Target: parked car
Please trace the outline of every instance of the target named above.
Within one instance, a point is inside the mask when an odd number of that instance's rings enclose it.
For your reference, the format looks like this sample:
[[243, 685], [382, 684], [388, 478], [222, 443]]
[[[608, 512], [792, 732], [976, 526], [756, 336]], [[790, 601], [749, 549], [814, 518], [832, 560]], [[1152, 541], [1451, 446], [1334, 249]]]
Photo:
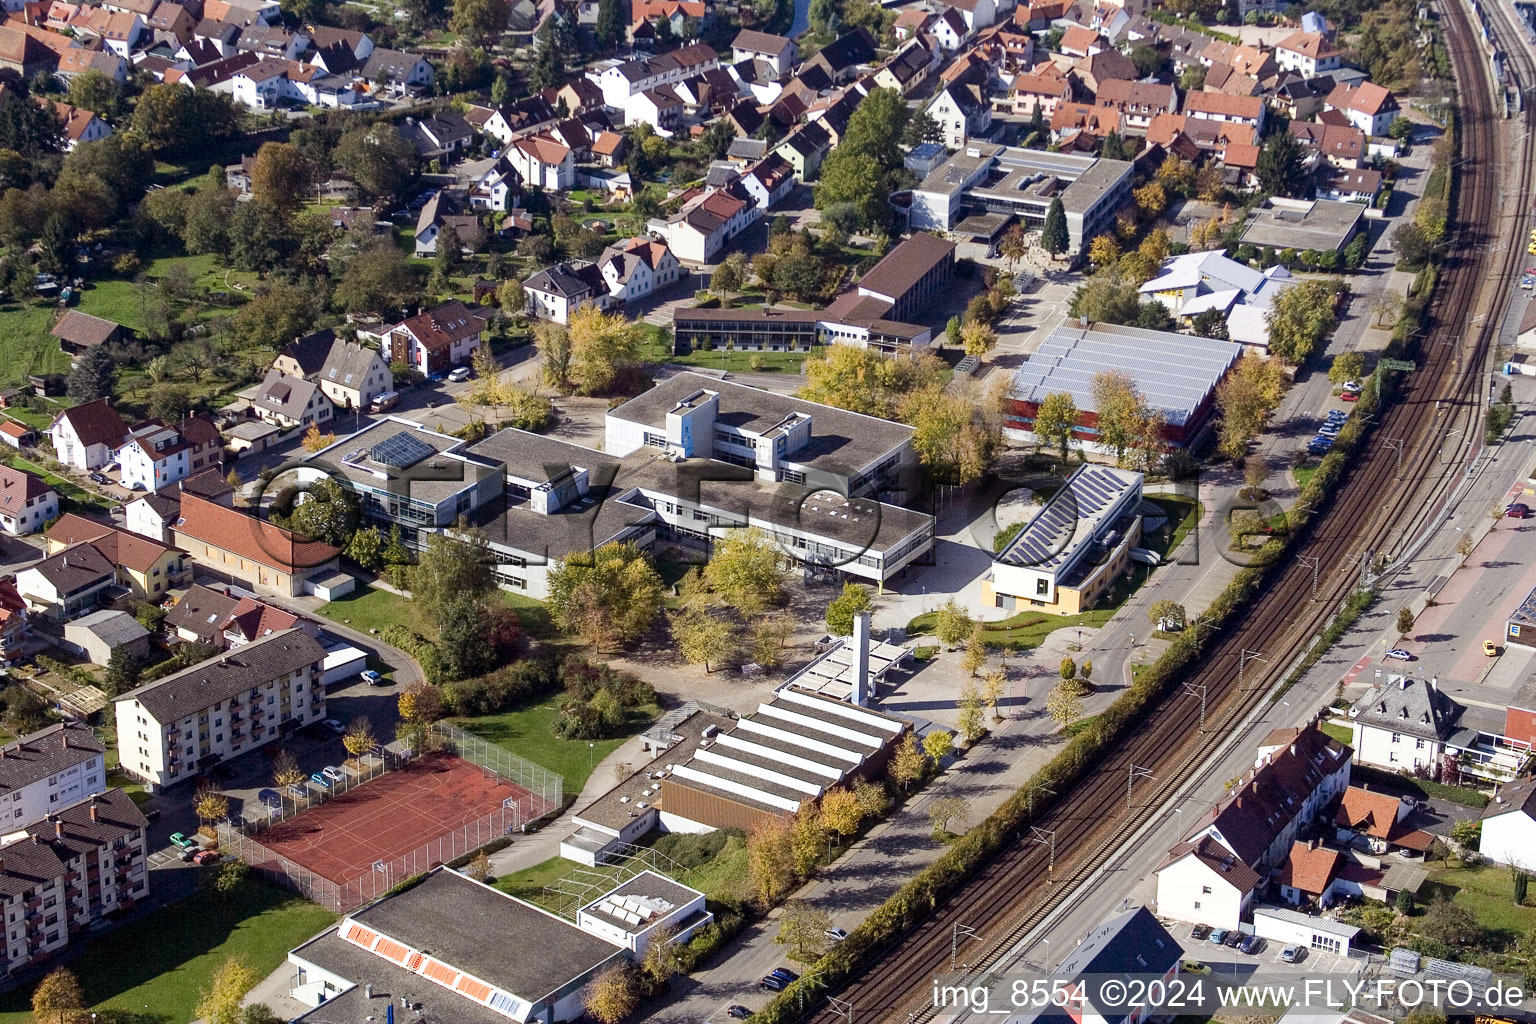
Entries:
[[1362, 385], [1357, 381], [1351, 380], [1345, 382], [1342, 386], [1342, 390], [1347, 393], [1353, 392], [1357, 394], [1363, 390]]
[[1495, 642], [1486, 640], [1482, 644], [1483, 653], [1488, 657], [1496, 657], [1499, 653], [1499, 647]]
[[375, 396], [370, 405], [371, 410], [376, 413], [382, 413], [392, 408], [398, 403], [399, 397], [398, 391], [387, 391]]
[[340, 721], [333, 718], [329, 718], [324, 720], [320, 723], [323, 727], [338, 735], [344, 734], [346, 730]]
[[745, 1006], [738, 1004], [729, 1005], [727, 1012], [730, 1017], [734, 1019], [744, 1020], [752, 1017], [752, 1012]]
[[800, 975], [785, 967], [777, 967], [770, 974], [774, 976], [778, 976], [786, 982], [792, 982], [799, 979]]
[[275, 809], [281, 809], [282, 803], [280, 794], [274, 789], [267, 788], [261, 790], [258, 794], [258, 799], [264, 804]]
[[470, 377], [472, 372], [470, 368], [462, 366], [454, 369], [448, 373], [447, 377], [448, 381], [456, 383], [467, 381]]
[[370, 686], [388, 685], [379, 672], [369, 669], [360, 673], [360, 678]]
[[1524, 519], [1530, 515], [1530, 509], [1528, 505], [1524, 503], [1512, 503], [1506, 507], [1505, 516], [1511, 518]]
[[332, 782], [321, 772], [317, 771], [310, 776], [310, 781], [324, 789], [328, 789], [332, 788]]
[[1199, 941], [1206, 939], [1211, 930], [1210, 927], [1204, 924], [1195, 924], [1191, 930], [1190, 937], [1192, 940]]
[[787, 982], [775, 975], [770, 974], [761, 979], [760, 984], [760, 988], [769, 991], [782, 991], [786, 986]]
[[1262, 951], [1265, 944], [1265, 940], [1255, 935], [1251, 935], [1242, 940], [1239, 948], [1242, 953], [1249, 955], [1256, 955]]
[[216, 863], [221, 859], [221, 855], [215, 850], [205, 850], [196, 854], [193, 859], [193, 863], [199, 865], [207, 865]]
[[188, 837], [180, 832], [175, 832], [170, 835], [169, 840], [172, 845], [180, 849], [186, 850], [191, 849], [197, 849], [199, 845], [195, 839]]
[[1228, 947], [1236, 949], [1240, 947], [1244, 939], [1243, 933], [1236, 929], [1234, 929], [1228, 932], [1223, 944]]
[[321, 770], [323, 775], [330, 780], [334, 782], [340, 782], [344, 780], [345, 776], [341, 769], [335, 766], [327, 766]]
[[1389, 659], [1408, 662], [1413, 660], [1413, 655], [1405, 649], [1399, 648], [1387, 650], [1385, 657]]
[[1216, 928], [1209, 933], [1207, 940], [1210, 943], [1216, 945], [1222, 945], [1225, 941], [1229, 933], [1227, 929], [1221, 928]]
[[1285, 963], [1292, 964], [1300, 962], [1304, 958], [1305, 952], [1303, 948], [1296, 945], [1288, 945], [1283, 947], [1279, 955], [1280, 961]]
[[88, 475], [90, 480], [100, 485], [110, 485], [110, 479], [100, 472], [92, 472]]
[[1345, 391], [1340, 397], [1342, 401], [1349, 402], [1353, 402], [1358, 401], [1361, 393], [1357, 392]]
[[848, 932], [843, 928], [835, 926], [827, 929], [824, 933], [825, 938], [834, 942], [841, 942], [848, 937]]
[[1332, 439], [1337, 437], [1342, 428], [1340, 424], [1331, 422], [1324, 422], [1318, 429], [1318, 435]]

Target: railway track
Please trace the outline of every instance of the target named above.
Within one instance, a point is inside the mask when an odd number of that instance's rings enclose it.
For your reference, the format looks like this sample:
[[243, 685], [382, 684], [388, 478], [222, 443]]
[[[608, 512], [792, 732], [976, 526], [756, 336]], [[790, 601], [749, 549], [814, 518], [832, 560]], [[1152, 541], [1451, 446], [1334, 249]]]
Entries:
[[[1502, 124], [1493, 111], [1482, 47], [1458, 0], [1446, 0], [1442, 20], [1463, 98], [1453, 256], [1446, 264], [1418, 355], [1418, 370], [1400, 384], [1326, 514], [1316, 517], [1305, 539], [1285, 564], [1271, 568], [1266, 585], [1237, 623], [1212, 640], [1188, 684], [1206, 689], [1207, 728], [1200, 731], [1198, 699], [1181, 687], [1162, 698], [1132, 735], [1066, 793], [1039, 796], [1050, 805], [1033, 824], [1054, 836], [1054, 845], [1031, 841], [1028, 833], [1006, 848], [918, 927], [887, 948], [810, 1016], [816, 1021], [897, 1022], [931, 1020], [930, 980], [951, 969], [957, 927], [967, 935], [960, 970], [976, 980], [998, 965], [1009, 949], [1081, 884], [1102, 860], [1154, 814], [1160, 796], [1205, 759], [1215, 737], [1245, 717], [1356, 585], [1362, 557], [1400, 543], [1423, 518], [1415, 511], [1450, 492], [1479, 446], [1484, 403], [1483, 378], [1502, 303], [1525, 260], [1520, 242], [1532, 187], [1532, 160], [1517, 159], [1504, 193], [1499, 180]], [[1520, 205], [1499, 202], [1510, 185], [1522, 196]], [[1525, 57], [1527, 81], [1536, 83], [1536, 67]], [[1319, 566], [1317, 596], [1313, 599], [1313, 557]], [[1521, 118], [1528, 129], [1536, 120], [1529, 110]]]

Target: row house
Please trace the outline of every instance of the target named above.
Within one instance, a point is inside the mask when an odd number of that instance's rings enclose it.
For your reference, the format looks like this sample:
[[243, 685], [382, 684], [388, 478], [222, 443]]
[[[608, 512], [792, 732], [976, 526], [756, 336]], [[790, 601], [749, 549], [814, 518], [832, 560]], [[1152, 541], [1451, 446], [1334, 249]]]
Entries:
[[172, 428], [159, 420], [147, 420], [131, 428], [123, 444], [117, 451], [122, 485], [134, 491], [154, 491], [178, 482], [185, 477], [222, 464], [222, 437], [210, 418], [189, 415]]
[[516, 135], [536, 131], [558, 120], [558, 111], [542, 95], [534, 95], [509, 106], [493, 109], [482, 118], [477, 117], [473, 108], [468, 118], [471, 124], [476, 124], [480, 131], [504, 145], [510, 143]]
[[791, 165], [798, 181], [803, 183], [812, 181], [818, 176], [821, 163], [832, 146], [830, 136], [821, 125], [810, 123], [801, 126], [788, 134], [777, 144], [773, 151]]
[[752, 196], [760, 210], [766, 211], [776, 205], [794, 188], [796, 181], [793, 169], [784, 158], [772, 153], [752, 166], [741, 179], [741, 184]]
[[1179, 105], [1177, 91], [1173, 85], [1153, 82], [1112, 80], [1103, 83], [1095, 98], [1095, 105], [1114, 109], [1121, 114], [1124, 129], [1143, 135], [1157, 115], [1176, 113]]
[[0, 964], [0, 983], [16, 978], [106, 925], [113, 914], [129, 909], [149, 895], [147, 859], [147, 819], [123, 789], [110, 789], [56, 810], [6, 835], [0, 848], [0, 912], [4, 921], [4, 957]]
[[1229, 794], [1174, 847], [1157, 871], [1157, 908], [1160, 917], [1235, 930], [1250, 908], [1257, 893], [1273, 877], [1279, 876], [1301, 831], [1327, 819], [1325, 812], [1337, 803], [1349, 785], [1352, 748], [1329, 737], [1315, 723], [1304, 729], [1276, 729], [1260, 746], [1254, 768], [1243, 776]]
[[1262, 98], [1234, 96], [1204, 91], [1192, 91], [1186, 94], [1184, 102], [1184, 115], [1190, 120], [1206, 120], [1250, 126], [1258, 133], [1263, 134], [1265, 107]]
[[105, 50], [98, 51], [80, 48], [74, 48], [61, 53], [56, 74], [66, 83], [83, 74], [94, 72], [104, 75], [118, 84], [126, 83], [129, 64], [127, 59], [115, 53]]
[[185, 553], [158, 540], [72, 513], [66, 513], [50, 526], [46, 535], [47, 551], [51, 557], [82, 545], [89, 545], [114, 568], [115, 583], [127, 589], [138, 599], [158, 603], [172, 590], [186, 583], [189, 570]]
[[693, 75], [720, 66], [719, 56], [708, 44], [696, 43], [661, 56], [640, 58], [614, 64], [600, 71], [588, 73], [588, 77], [601, 89], [605, 105], [618, 110], [627, 110], [631, 98], [643, 92], [681, 81]]
[[461, 300], [452, 300], [417, 314], [398, 323], [372, 332], [359, 330], [359, 340], [375, 340], [391, 365], [401, 362], [412, 370], [427, 376], [446, 373], [454, 367], [468, 365], [475, 350], [479, 348], [488, 323], [486, 316], [472, 310]]
[[114, 701], [120, 767], [157, 791], [205, 771], [225, 761], [275, 741], [325, 717], [326, 699], [323, 681], [324, 648], [305, 631], [293, 628], [247, 643], [214, 658], [121, 694]]
[[81, 9], [77, 15], [70, 20], [68, 27], [78, 39], [84, 42], [99, 40], [103, 48], [125, 59], [133, 52], [145, 30], [144, 20], [137, 14], [110, 11], [99, 7]]
[[967, 28], [973, 33], [989, 27], [997, 20], [997, 6], [993, 0], [939, 0], [947, 7], [958, 12], [964, 18]]

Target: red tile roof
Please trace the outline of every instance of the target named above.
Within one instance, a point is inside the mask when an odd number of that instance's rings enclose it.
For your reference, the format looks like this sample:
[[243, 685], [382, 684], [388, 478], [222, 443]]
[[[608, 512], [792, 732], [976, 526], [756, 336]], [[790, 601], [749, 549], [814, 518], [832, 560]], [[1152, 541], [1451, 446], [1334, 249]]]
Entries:
[[115, 565], [139, 572], [149, 572], [163, 556], [174, 549], [153, 539], [71, 513], [66, 513], [58, 519], [46, 533], [47, 540], [67, 546], [88, 543]]
[[1335, 817], [1335, 824], [1376, 838], [1387, 839], [1394, 830], [1400, 805], [1399, 799], [1387, 794], [1351, 786], [1346, 789]]
[[339, 556], [339, 549], [331, 545], [312, 540], [241, 512], [183, 493], [179, 518], [171, 526], [176, 535], [231, 552], [247, 560], [290, 574], [302, 569], [323, 565]]
[[1312, 847], [1300, 842], [1295, 842], [1282, 869], [1280, 879], [1282, 885], [1289, 886], [1309, 895], [1319, 896], [1326, 890], [1333, 880], [1340, 866], [1340, 855], [1337, 851], [1321, 847]]
[[0, 465], [0, 512], [17, 515], [24, 511], [29, 500], [43, 496], [55, 490], [40, 477], [26, 471]]
[[1256, 120], [1262, 116], [1264, 104], [1262, 97], [1252, 96], [1241, 96], [1203, 91], [1191, 91], [1186, 95], [1184, 109], [1186, 114], [1194, 112], [1220, 115], [1231, 118], [1240, 118], [1251, 121]]
[[62, 420], [68, 421], [82, 445], [87, 446], [103, 444], [116, 448], [127, 433], [127, 425], [105, 397], [64, 411], [55, 418], [55, 424]]
[[454, 300], [425, 311], [404, 321], [396, 326], [409, 330], [424, 347], [430, 350], [449, 346], [456, 342], [480, 334], [487, 325], [485, 319], [471, 312], [461, 300]]

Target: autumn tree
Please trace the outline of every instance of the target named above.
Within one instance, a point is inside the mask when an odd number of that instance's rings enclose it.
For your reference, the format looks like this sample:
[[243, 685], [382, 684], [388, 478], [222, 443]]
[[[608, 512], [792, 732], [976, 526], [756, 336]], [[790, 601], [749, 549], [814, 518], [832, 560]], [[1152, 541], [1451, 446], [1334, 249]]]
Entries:
[[707, 609], [693, 608], [670, 615], [671, 630], [680, 652], [689, 664], [703, 664], [706, 673], [712, 672], [712, 665], [717, 666], [734, 656], [740, 648], [735, 625], [722, 616]]
[[33, 993], [31, 1003], [34, 1019], [41, 1024], [75, 1024], [85, 1015], [75, 1011], [83, 1011], [86, 1006], [83, 993], [76, 976], [67, 967], [57, 967], [40, 981]]
[[453, 0], [451, 17], [449, 25], [451, 31], [477, 44], [489, 43], [506, 30], [508, 22], [508, 0]]
[[772, 907], [787, 893], [795, 881], [791, 824], [781, 819], [765, 816], [748, 832], [747, 845], [749, 889], [763, 907]]
[[989, 324], [974, 322], [962, 326], [962, 341], [964, 350], [967, 355], [979, 357], [994, 349], [997, 343], [997, 334]]
[[753, 662], [764, 667], [775, 667], [782, 661], [782, 650], [794, 628], [793, 622], [786, 613], [755, 616], [748, 625], [749, 640], [748, 650]]
[[978, 621], [974, 623], [968, 640], [962, 665], [973, 679], [985, 664], [987, 653], [984, 624]]
[[[988, 417], [980, 404], [967, 395], [938, 388], [931, 388], [908, 394], [899, 405], [899, 417], [914, 429], [911, 443], [924, 467], [939, 481], [957, 485], [972, 483], [987, 474], [1003, 444], [1000, 418]], [[970, 324], [964, 330], [984, 325]]]
[[444, 712], [442, 692], [438, 686], [424, 682], [418, 682], [401, 692], [397, 700], [397, 708], [400, 718], [407, 723], [422, 727], [440, 719]]
[[1021, 222], [1015, 222], [1004, 234], [999, 243], [999, 252], [1002, 257], [1007, 260], [1010, 273], [1014, 271], [1018, 262], [1028, 255], [1029, 247], [1028, 236]]
[[571, 388], [570, 373], [573, 352], [570, 332], [561, 325], [542, 321], [535, 325], [533, 332], [535, 345], [541, 359], [544, 381], [562, 392]]
[[970, 637], [974, 624], [969, 615], [951, 598], [937, 610], [934, 631], [935, 636], [945, 647], [953, 649]]
[[987, 708], [992, 711], [994, 721], [1002, 721], [1003, 717], [1000, 708], [1001, 702], [1006, 692], [1006, 674], [1001, 668], [988, 673], [984, 678], [982, 695]]
[[250, 174], [250, 191], [254, 199], [269, 203], [281, 210], [291, 212], [303, 204], [309, 188], [312, 172], [308, 161], [299, 149], [287, 142], [266, 142], [258, 149]]
[[204, 989], [195, 1010], [195, 1015], [207, 1024], [241, 1024], [241, 1005], [245, 995], [260, 979], [258, 974], [237, 957], [230, 957], [225, 960], [216, 971], [208, 988]]
[[1396, 628], [1399, 635], [1405, 637], [1412, 633], [1415, 617], [1411, 609], [1405, 606], [1398, 611], [1395, 622]]
[[1053, 688], [1047, 699], [1047, 712], [1052, 720], [1063, 726], [1067, 726], [1081, 717], [1083, 709], [1083, 702], [1077, 686], [1064, 679]]
[[840, 596], [829, 602], [826, 613], [826, 624], [829, 633], [834, 636], [849, 636], [853, 634], [855, 618], [860, 613], [869, 610], [872, 606], [872, 599], [868, 587], [848, 581], [843, 586]]
[[1297, 366], [1306, 361], [1337, 324], [1334, 301], [1338, 282], [1306, 280], [1292, 286], [1276, 296], [1266, 316], [1269, 331], [1270, 351], [1290, 365]]
[[584, 1008], [603, 1024], [616, 1024], [632, 1014], [639, 1007], [641, 999], [640, 983], [633, 964], [626, 960], [621, 960], [597, 973], [583, 991], [582, 999]]
[[571, 349], [569, 371], [570, 380], [579, 392], [589, 395], [605, 393], [612, 385], [620, 372], [638, 360], [640, 339], [637, 327], [621, 313], [605, 313], [591, 306], [583, 306], [570, 315], [569, 333]]
[[320, 451], [335, 443], [336, 436], [333, 432], [321, 433], [317, 424], [311, 424], [301, 440], [301, 444], [305, 451], [312, 453]]
[[897, 745], [887, 769], [891, 782], [906, 793], [911, 784], [920, 780], [928, 769], [924, 751], [914, 733], [908, 733], [904, 739]]
[[889, 359], [876, 350], [850, 345], [831, 345], [821, 355], [808, 358], [804, 364], [806, 383], [797, 394], [802, 399], [880, 418], [895, 419], [904, 397], [915, 393], [943, 389], [947, 365], [935, 355], [925, 352], [909, 359]]
[[974, 684], [968, 681], [962, 687], [957, 703], [959, 709], [958, 724], [960, 738], [968, 747], [985, 733], [985, 717], [983, 711], [983, 701]]
[[1033, 426], [1033, 431], [1038, 442], [1042, 445], [1056, 448], [1062, 461], [1066, 461], [1070, 443], [1078, 422], [1079, 414], [1071, 392], [1049, 392], [1039, 404]]
[[952, 753], [954, 746], [954, 734], [946, 730], [938, 729], [933, 729], [924, 736], [922, 742], [922, 752], [937, 768]]
[[1111, 235], [1102, 234], [1095, 237], [1089, 247], [1089, 259], [1095, 266], [1102, 267], [1114, 264], [1121, 257], [1121, 251], [1119, 245]]
[[286, 749], [279, 749], [273, 760], [272, 780], [274, 787], [283, 788], [301, 784], [306, 777], [293, 753]]
[[825, 826], [821, 819], [819, 807], [807, 801], [802, 803], [790, 822], [790, 853], [794, 875], [804, 877], [810, 874], [822, 857], [826, 846], [827, 835]]
[[802, 959], [809, 955], [822, 953], [826, 945], [825, 933], [831, 927], [832, 919], [826, 911], [805, 900], [789, 900], [783, 907], [778, 930], [774, 941], [779, 944], [791, 946]]
[[1124, 370], [1105, 370], [1095, 374], [1091, 383], [1100, 442], [1114, 451], [1117, 461], [1123, 463], [1126, 451], [1136, 446], [1138, 439], [1142, 436], [1151, 413], [1133, 378]]
[[347, 731], [343, 736], [343, 746], [353, 758], [359, 758], [373, 750], [377, 743], [370, 719], [359, 715], [351, 721]]
[[483, 848], [473, 857], [465, 867], [465, 874], [472, 879], [483, 883], [490, 882], [492, 875], [492, 868], [489, 853]]
[[934, 834], [938, 836], [950, 833], [950, 823], [954, 822], [958, 828], [963, 828], [968, 808], [968, 802], [963, 797], [943, 797], [933, 802], [929, 809], [929, 818]]
[[590, 552], [573, 552], [549, 572], [549, 604], [556, 624], [589, 644], [605, 650], [631, 643], [650, 627], [662, 603], [662, 583], [647, 554], [634, 545], [611, 543]]
[[221, 821], [227, 817], [229, 812], [229, 799], [227, 795], [211, 788], [202, 788], [197, 791], [194, 798], [194, 811], [200, 822], [208, 823]]
[[705, 580], [726, 602], [746, 616], [758, 615], [769, 604], [777, 603], [781, 599], [786, 573], [784, 556], [773, 539], [763, 531], [755, 528], [728, 530], [724, 536], [715, 541], [710, 559], [704, 570]]
[[1266, 359], [1250, 354], [1242, 357], [1216, 388], [1216, 402], [1221, 418], [1218, 430], [1218, 450], [1228, 458], [1239, 459], [1245, 455], [1250, 441], [1259, 435], [1271, 413], [1277, 408], [1284, 393], [1286, 377], [1278, 359]]
[[1163, 599], [1153, 603], [1148, 612], [1148, 617], [1153, 626], [1159, 629], [1182, 630], [1187, 622], [1187, 612], [1183, 605], [1170, 599]]
[[1328, 377], [1331, 382], [1340, 384], [1350, 381], [1357, 381], [1364, 376], [1365, 368], [1365, 354], [1357, 350], [1351, 350], [1337, 354], [1331, 362], [1328, 373]]
[[654, 984], [659, 985], [666, 982], [680, 970], [674, 945], [677, 940], [677, 930], [670, 926], [663, 926], [655, 931], [651, 936], [640, 964], [641, 972]]
[[852, 835], [857, 831], [862, 819], [862, 812], [857, 798], [851, 790], [845, 787], [834, 787], [824, 793], [820, 802], [820, 816], [822, 824], [830, 831], [846, 837]]

